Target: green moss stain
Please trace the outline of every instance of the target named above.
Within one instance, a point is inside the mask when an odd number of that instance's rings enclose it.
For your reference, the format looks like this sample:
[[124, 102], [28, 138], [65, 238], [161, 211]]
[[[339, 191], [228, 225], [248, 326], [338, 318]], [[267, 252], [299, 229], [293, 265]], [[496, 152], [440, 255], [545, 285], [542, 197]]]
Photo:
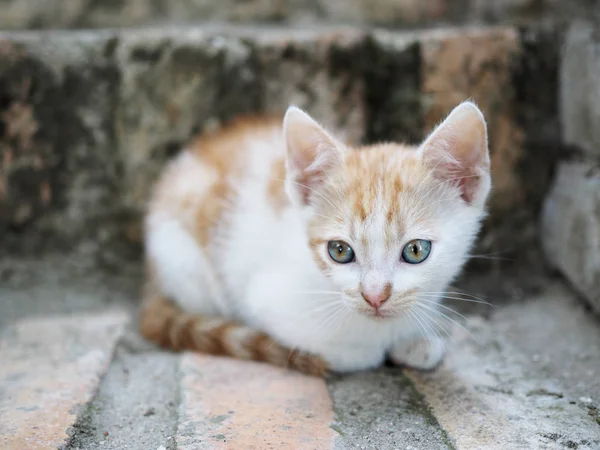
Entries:
[[217, 424], [222, 422], [228, 418], [230, 416], [226, 415], [218, 415], [210, 418], [210, 422], [214, 424]]
[[414, 414], [423, 417], [427, 424], [432, 427], [440, 429], [441, 439], [449, 450], [455, 450], [454, 444], [435, 416], [433, 409], [428, 403], [425, 398], [416, 388], [410, 379], [403, 375], [399, 380], [399, 385], [401, 385], [403, 389], [410, 390], [410, 395], [409, 400], [406, 404], [406, 408]]
[[345, 434], [341, 427], [334, 423], [332, 424], [330, 424], [329, 427], [340, 435], [340, 436], [345, 437]]

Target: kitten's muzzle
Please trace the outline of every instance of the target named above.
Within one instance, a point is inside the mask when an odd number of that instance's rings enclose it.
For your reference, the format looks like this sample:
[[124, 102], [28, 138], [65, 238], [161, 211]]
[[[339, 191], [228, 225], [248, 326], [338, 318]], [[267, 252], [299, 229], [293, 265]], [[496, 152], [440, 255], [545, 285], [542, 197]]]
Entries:
[[392, 291], [391, 284], [387, 283], [381, 290], [372, 291], [363, 289], [361, 289], [361, 295], [364, 300], [372, 307], [377, 310], [390, 298]]

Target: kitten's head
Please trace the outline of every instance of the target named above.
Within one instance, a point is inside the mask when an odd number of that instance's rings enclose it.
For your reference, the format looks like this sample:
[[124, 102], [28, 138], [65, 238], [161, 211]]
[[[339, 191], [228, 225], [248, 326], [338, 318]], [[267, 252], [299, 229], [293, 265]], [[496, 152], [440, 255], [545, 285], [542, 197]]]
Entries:
[[317, 265], [341, 292], [343, 301], [354, 310], [376, 318], [400, 316], [418, 300], [422, 305], [435, 301], [464, 265], [479, 229], [491, 183], [486, 124], [482, 114], [474, 103], [466, 102], [456, 107], [419, 147], [409, 147], [398, 144], [380, 144], [353, 150], [340, 142], [300, 109], [291, 106], [285, 115], [283, 128], [287, 146], [287, 168], [286, 189], [293, 202], [306, 219], [307, 238]]

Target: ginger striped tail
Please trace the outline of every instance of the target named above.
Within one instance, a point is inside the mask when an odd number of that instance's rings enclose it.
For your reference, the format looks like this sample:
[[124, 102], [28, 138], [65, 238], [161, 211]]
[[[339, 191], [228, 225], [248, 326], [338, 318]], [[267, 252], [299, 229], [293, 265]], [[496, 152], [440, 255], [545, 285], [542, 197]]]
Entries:
[[208, 316], [188, 314], [163, 295], [147, 290], [141, 309], [140, 330], [144, 337], [162, 347], [177, 351], [190, 350], [213, 355], [221, 355], [246, 360], [258, 361], [281, 367], [292, 369], [309, 375], [322, 376], [327, 375], [327, 364], [319, 357], [286, 348], [265, 333], [228, 319]]

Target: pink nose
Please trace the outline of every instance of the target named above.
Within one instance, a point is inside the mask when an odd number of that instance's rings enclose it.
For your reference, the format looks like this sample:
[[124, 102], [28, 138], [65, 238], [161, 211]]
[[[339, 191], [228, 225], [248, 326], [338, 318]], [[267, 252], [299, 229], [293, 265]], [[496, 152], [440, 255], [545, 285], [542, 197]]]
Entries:
[[388, 300], [391, 294], [391, 288], [386, 287], [383, 291], [375, 292], [361, 292], [362, 298], [374, 308], [377, 309]]

